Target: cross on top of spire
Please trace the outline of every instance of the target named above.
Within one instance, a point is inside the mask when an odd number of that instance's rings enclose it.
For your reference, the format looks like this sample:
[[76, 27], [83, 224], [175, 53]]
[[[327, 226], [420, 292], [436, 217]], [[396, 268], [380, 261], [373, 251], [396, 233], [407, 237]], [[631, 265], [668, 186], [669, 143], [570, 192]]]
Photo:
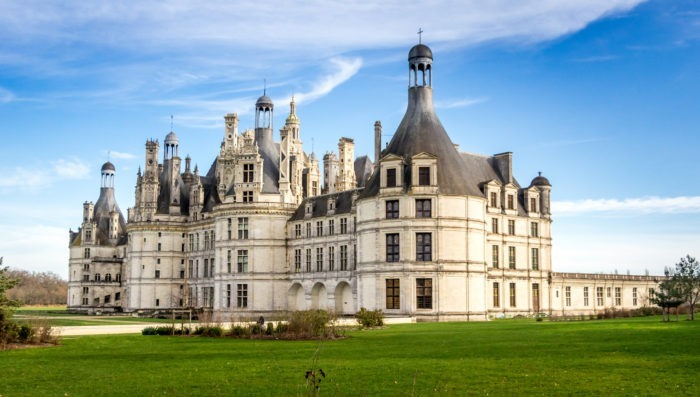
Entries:
[[421, 44], [422, 40], [422, 33], [425, 32], [421, 29], [423, 28], [419, 28], [418, 32], [417, 33], [419, 36], [419, 44]]

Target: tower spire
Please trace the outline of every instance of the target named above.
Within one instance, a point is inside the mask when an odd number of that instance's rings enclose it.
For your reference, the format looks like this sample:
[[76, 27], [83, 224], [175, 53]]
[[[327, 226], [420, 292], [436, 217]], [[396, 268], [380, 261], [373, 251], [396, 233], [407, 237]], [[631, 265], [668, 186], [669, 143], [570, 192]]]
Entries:
[[417, 33], [419, 36], [419, 44], [423, 43], [422, 42], [422, 34], [424, 31], [419, 26], [419, 29]]

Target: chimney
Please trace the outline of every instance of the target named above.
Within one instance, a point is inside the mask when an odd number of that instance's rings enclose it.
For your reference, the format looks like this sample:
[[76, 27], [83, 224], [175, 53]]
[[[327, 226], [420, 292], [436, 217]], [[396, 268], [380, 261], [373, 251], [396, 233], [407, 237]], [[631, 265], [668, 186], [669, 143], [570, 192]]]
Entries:
[[381, 122], [377, 120], [374, 124], [375, 148], [375, 159], [374, 163], [375, 167], [378, 165], [380, 157], [381, 147], [381, 135], [382, 129]]

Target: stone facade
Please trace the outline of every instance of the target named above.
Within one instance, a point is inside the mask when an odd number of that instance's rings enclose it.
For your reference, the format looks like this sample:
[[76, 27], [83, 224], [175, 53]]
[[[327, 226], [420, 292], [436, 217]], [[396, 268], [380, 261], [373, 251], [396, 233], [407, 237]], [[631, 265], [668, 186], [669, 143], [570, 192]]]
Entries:
[[144, 170], [137, 173], [134, 204], [125, 221], [114, 199], [114, 165], [103, 165], [101, 194], [96, 204], [84, 203], [82, 228], [70, 234], [69, 309], [79, 311], [167, 312], [186, 308], [212, 312], [219, 320], [275, 314], [291, 310], [323, 308], [348, 316], [363, 307], [382, 310], [388, 315], [432, 321], [475, 320], [533, 314], [592, 313], [609, 307], [632, 308], [648, 304], [649, 291], [657, 284], [653, 277], [553, 272], [550, 201], [552, 184], [539, 174], [525, 187], [513, 177], [513, 158], [510, 152], [489, 156], [461, 152], [451, 141], [434, 111], [432, 96], [432, 50], [420, 43], [409, 51], [409, 100], [406, 115], [384, 150], [380, 150], [381, 122], [374, 123], [375, 151], [374, 162], [365, 156], [355, 159], [353, 138], [339, 138], [338, 153], [328, 152], [323, 156], [323, 174], [315, 154], [304, 152], [294, 100], [277, 143], [273, 138], [273, 102], [265, 94], [257, 100], [255, 129], [239, 133], [237, 114], [227, 114], [220, 152], [204, 176], [186, 157], [183, 172], [176, 133], [166, 135], [161, 162], [159, 141], [146, 141]]

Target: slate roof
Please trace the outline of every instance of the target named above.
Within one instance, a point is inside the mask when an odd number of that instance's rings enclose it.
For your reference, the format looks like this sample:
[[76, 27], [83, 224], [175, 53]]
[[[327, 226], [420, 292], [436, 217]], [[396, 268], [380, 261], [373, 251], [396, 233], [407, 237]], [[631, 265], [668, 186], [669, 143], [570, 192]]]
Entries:
[[356, 178], [357, 187], [364, 187], [371, 176], [374, 168], [374, 166], [372, 162], [367, 155], [365, 155], [355, 159], [354, 164], [354, 170]]
[[106, 244], [109, 233], [110, 212], [115, 211], [119, 213], [119, 233], [120, 235], [126, 232], [126, 221], [116, 201], [114, 193], [114, 188], [108, 187], [103, 187], [100, 191], [100, 195], [94, 207], [93, 219], [97, 224], [97, 231], [95, 235], [96, 241], [101, 244]]
[[290, 220], [293, 221], [301, 220], [305, 219], [306, 206], [310, 203], [312, 206], [312, 218], [328, 216], [328, 204], [329, 200], [335, 200], [334, 213], [335, 215], [342, 214], [348, 214], [352, 212], [352, 197], [354, 193], [361, 192], [362, 189], [353, 189], [355, 190], [350, 190], [317, 196], [309, 197], [303, 200]]

